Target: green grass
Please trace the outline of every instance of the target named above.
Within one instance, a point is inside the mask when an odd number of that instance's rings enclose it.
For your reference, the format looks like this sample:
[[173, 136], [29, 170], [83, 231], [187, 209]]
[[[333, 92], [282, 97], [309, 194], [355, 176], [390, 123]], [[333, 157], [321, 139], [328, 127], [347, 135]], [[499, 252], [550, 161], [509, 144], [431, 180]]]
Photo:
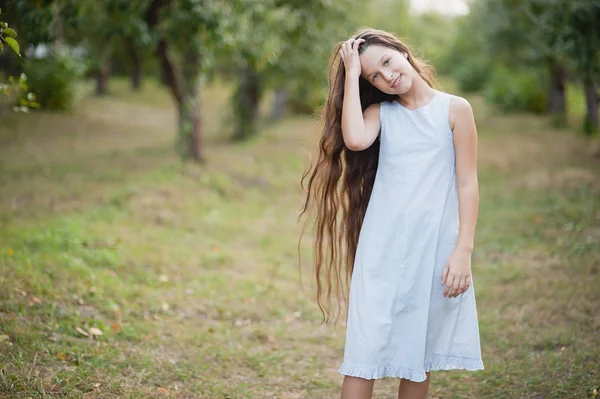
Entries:
[[[299, 283], [296, 246], [301, 227], [296, 221], [302, 193], [298, 183], [316, 136], [314, 119], [296, 117], [262, 127], [261, 136], [247, 143], [227, 144], [224, 140], [227, 91], [222, 85], [206, 91], [207, 166], [182, 165], [172, 150], [175, 121], [168, 94], [150, 81], [142, 93], [129, 93], [125, 82], [111, 82], [112, 95], [102, 99], [88, 98], [70, 115], [37, 112], [27, 115], [3, 114], [0, 144], [0, 396], [4, 398], [96, 397], [157, 398], [326, 398], [338, 396], [341, 377], [336, 373], [343, 353], [344, 329], [322, 326], [311, 288], [309, 265], [304, 265], [303, 286]], [[590, 142], [568, 131], [554, 129], [547, 120], [524, 115], [504, 116], [473, 96], [479, 131], [481, 205], [473, 263], [485, 370], [475, 373], [458, 371], [433, 373], [431, 398], [591, 398], [600, 385], [600, 179], [600, 162], [589, 153]], [[376, 383], [377, 398], [395, 398], [396, 381], [389, 379]], [[96, 339], [82, 335], [76, 328], [88, 331], [94, 326], [104, 333]], [[301, 248], [306, 264], [310, 258], [309, 236]]]

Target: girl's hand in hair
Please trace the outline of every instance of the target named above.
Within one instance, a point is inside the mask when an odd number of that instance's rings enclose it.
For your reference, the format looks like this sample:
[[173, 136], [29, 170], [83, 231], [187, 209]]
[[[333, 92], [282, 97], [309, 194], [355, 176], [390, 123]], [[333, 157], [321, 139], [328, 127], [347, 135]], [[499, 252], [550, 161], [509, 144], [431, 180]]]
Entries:
[[351, 39], [342, 43], [339, 52], [344, 64], [346, 72], [346, 76], [351, 76], [357, 78], [360, 76], [361, 72], [360, 57], [358, 51], [358, 46], [366, 40], [363, 39]]
[[471, 286], [471, 253], [468, 251], [455, 250], [448, 260], [442, 274], [442, 285], [446, 285], [443, 295], [445, 297], [456, 297], [466, 291]]

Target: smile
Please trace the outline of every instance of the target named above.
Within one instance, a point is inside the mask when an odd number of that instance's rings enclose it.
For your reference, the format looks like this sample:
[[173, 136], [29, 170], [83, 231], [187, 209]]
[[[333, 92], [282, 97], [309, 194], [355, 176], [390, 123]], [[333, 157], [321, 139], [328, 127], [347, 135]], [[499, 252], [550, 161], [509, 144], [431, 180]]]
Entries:
[[394, 88], [398, 86], [402, 79], [402, 76], [404, 75], [399, 75], [394, 81], [391, 87]]

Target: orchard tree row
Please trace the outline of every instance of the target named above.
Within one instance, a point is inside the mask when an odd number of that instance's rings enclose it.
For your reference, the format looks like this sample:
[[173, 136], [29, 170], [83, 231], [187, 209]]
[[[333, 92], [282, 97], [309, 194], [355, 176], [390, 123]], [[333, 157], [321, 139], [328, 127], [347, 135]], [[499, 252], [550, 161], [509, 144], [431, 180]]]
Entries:
[[357, 0], [105, 0], [9, 0], [3, 2], [4, 14], [15, 28], [22, 59], [5, 51], [0, 61], [0, 68], [9, 74], [19, 73], [24, 69], [42, 107], [60, 109], [69, 108], [73, 99], [67, 84], [83, 74], [95, 80], [96, 94], [103, 95], [110, 89], [110, 75], [126, 72], [130, 77], [132, 90], [139, 90], [146, 75], [157, 75], [168, 88], [178, 112], [177, 148], [183, 158], [203, 161], [202, 81], [220, 76], [235, 85], [231, 101], [235, 117], [233, 139], [244, 139], [255, 133], [259, 104], [266, 90], [274, 90], [275, 96], [272, 117], [281, 117], [285, 103], [312, 112], [321, 99], [325, 70], [332, 45], [346, 35], [353, 27], [350, 13]]

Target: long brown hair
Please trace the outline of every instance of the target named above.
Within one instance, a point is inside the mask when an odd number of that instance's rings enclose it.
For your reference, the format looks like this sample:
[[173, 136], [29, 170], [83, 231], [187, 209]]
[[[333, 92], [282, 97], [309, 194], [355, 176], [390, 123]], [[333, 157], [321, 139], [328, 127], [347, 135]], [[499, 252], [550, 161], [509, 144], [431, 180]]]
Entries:
[[[313, 254], [317, 287], [317, 301], [326, 324], [337, 321], [342, 312], [342, 302], [347, 307], [350, 281], [353, 270], [359, 235], [375, 179], [378, 163], [380, 145], [378, 139], [368, 148], [362, 151], [351, 151], [345, 146], [341, 126], [342, 109], [344, 93], [345, 69], [339, 51], [342, 43], [338, 43], [332, 51], [329, 64], [329, 95], [322, 111], [320, 124], [322, 131], [317, 162], [306, 170], [301, 179], [301, 185], [306, 194], [305, 201], [298, 218], [303, 216], [309, 209], [316, 208], [316, 217], [314, 221], [316, 232], [313, 243]], [[369, 45], [378, 45], [397, 50], [408, 54], [407, 60], [431, 88], [436, 84], [433, 68], [423, 61], [414, 56], [406, 44], [392, 34], [381, 30], [362, 28], [351, 37], [366, 40], [358, 47], [361, 54]], [[361, 76], [359, 82], [360, 101], [363, 111], [372, 104], [396, 100], [398, 96], [386, 94], [377, 89]], [[332, 293], [337, 303], [337, 310], [332, 305]]]

